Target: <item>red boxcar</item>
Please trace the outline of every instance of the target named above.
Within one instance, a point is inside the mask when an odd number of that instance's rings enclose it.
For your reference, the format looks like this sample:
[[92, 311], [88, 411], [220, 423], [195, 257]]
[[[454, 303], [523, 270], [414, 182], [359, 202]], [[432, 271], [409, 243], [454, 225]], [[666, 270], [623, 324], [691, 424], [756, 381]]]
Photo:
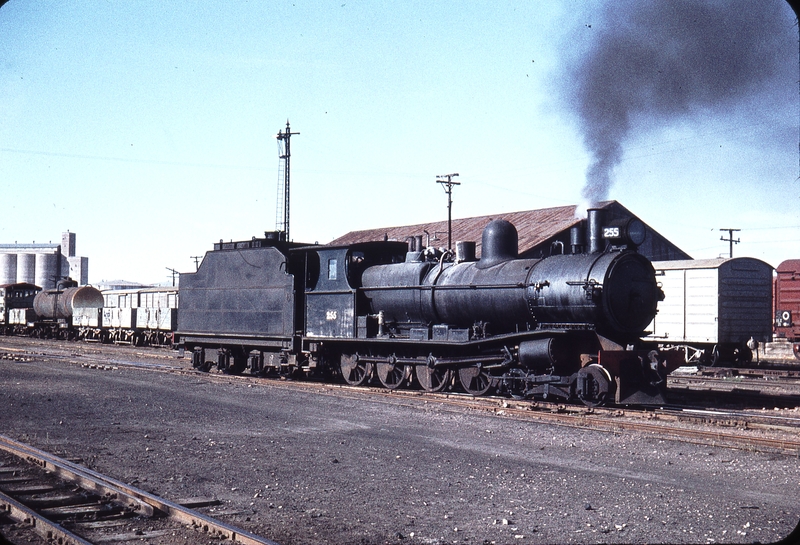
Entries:
[[775, 333], [777, 337], [784, 338], [792, 342], [795, 356], [800, 360], [800, 258], [782, 262], [776, 269], [777, 274], [773, 298], [775, 311]]

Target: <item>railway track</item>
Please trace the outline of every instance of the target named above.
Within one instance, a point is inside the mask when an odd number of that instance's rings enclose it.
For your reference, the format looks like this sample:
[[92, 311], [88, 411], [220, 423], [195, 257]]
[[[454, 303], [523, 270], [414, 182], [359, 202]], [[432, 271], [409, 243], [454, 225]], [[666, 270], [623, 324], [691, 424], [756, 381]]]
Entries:
[[[161, 544], [196, 543], [201, 540], [244, 545], [278, 545], [273, 542], [214, 519], [182, 504], [163, 499], [69, 461], [0, 435], [0, 542], [4, 539], [10, 543], [43, 543], [63, 545], [83, 545], [125, 543], [135, 540], [157, 539]], [[185, 503], [197, 506], [214, 504], [210, 501], [193, 500]]]
[[[237, 381], [313, 391], [330, 395], [368, 397], [372, 400], [385, 400], [393, 403], [407, 399], [414, 402], [435, 403], [454, 410], [475, 410], [500, 416], [534, 420], [560, 425], [613, 432], [637, 432], [673, 440], [735, 448], [800, 455], [800, 413], [795, 412], [785, 416], [754, 410], [708, 408], [700, 403], [713, 394], [727, 406], [733, 406], [747, 399], [750, 407], [773, 407], [776, 399], [788, 407], [800, 407], [800, 391], [792, 393], [797, 385], [788, 385], [789, 390], [776, 395], [764, 394], [765, 382], [754, 381], [749, 385], [738, 381], [732, 388], [730, 379], [685, 375], [671, 379], [670, 390], [682, 405], [659, 408], [592, 408], [555, 403], [494, 397], [477, 397], [451, 392], [433, 393], [402, 389], [390, 390], [379, 387], [354, 387], [341, 384], [267, 379], [248, 375], [237, 376], [218, 373], [200, 373], [169, 352], [128, 348], [120, 352], [120, 357], [109, 358], [100, 347], [77, 354], [72, 350], [54, 349], [48, 345], [47, 354], [34, 354], [18, 349], [0, 348], [0, 358], [24, 360], [42, 357], [57, 359], [79, 365], [101, 369], [125, 367], [204, 377], [225, 382]], [[147, 361], [140, 361], [138, 354], [144, 354]]]

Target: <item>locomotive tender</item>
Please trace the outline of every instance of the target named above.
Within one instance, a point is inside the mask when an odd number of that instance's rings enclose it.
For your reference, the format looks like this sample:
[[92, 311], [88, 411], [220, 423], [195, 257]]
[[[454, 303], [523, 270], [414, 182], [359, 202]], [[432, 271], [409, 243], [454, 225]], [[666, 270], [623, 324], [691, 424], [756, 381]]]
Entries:
[[269, 233], [263, 239], [215, 244], [195, 273], [183, 273], [179, 287], [180, 307], [175, 341], [192, 353], [193, 366], [206, 371], [213, 365], [226, 372], [239, 373], [249, 368], [251, 373], [340, 375], [350, 385], [363, 385], [375, 377], [390, 390], [416, 381], [426, 391], [439, 391], [459, 384], [468, 394], [481, 395], [491, 390], [519, 397], [578, 399], [590, 406], [606, 403], [664, 403], [665, 376], [681, 363], [652, 351], [634, 349], [663, 297], [650, 262], [634, 250], [644, 237], [644, 226], [637, 220], [610, 226], [603, 225], [602, 210], [589, 210], [586, 237], [581, 227], [572, 229], [572, 254], [561, 253], [540, 259], [518, 259], [517, 231], [508, 221], [494, 220], [483, 231], [481, 258], [476, 260], [472, 252], [455, 256], [448, 250], [411, 248], [405, 242], [381, 241], [339, 246], [304, 245], [282, 241], [279, 233]]

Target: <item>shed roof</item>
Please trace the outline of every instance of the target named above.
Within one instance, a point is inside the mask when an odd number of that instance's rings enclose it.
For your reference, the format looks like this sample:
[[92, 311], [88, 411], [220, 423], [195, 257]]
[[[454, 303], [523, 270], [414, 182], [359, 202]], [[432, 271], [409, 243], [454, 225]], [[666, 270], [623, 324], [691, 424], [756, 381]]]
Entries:
[[[480, 255], [482, 233], [487, 224], [494, 219], [503, 219], [513, 223], [518, 232], [518, 247], [520, 257], [539, 257], [550, 255], [554, 243], [567, 248], [570, 242], [569, 229], [583, 220], [576, 216], [577, 205], [564, 206], [472, 217], [452, 220], [452, 241], [476, 241], [476, 253]], [[352, 231], [332, 241], [330, 245], [343, 245], [374, 240], [392, 240], [405, 241], [412, 236], [423, 236], [423, 245], [437, 247], [447, 246], [447, 220], [427, 223]], [[691, 259], [692, 258], [646, 224], [647, 232], [645, 241], [639, 248], [639, 252], [653, 260]], [[600, 202], [596, 207], [605, 210], [606, 220], [637, 217], [615, 200]]]
[[[519, 249], [521, 253], [550, 239], [582, 221], [576, 215], [577, 205], [564, 206], [526, 211], [511, 212], [457, 219], [452, 220], [452, 241], [476, 241], [479, 248], [483, 230], [489, 222], [495, 219], [504, 219], [515, 225], [519, 235]], [[430, 246], [447, 246], [447, 220], [412, 225], [377, 228], [350, 232], [332, 241], [330, 245], [340, 245], [379, 240], [394, 240], [405, 241], [408, 237], [424, 235], [423, 243]], [[598, 206], [604, 207], [613, 201], [606, 201]]]

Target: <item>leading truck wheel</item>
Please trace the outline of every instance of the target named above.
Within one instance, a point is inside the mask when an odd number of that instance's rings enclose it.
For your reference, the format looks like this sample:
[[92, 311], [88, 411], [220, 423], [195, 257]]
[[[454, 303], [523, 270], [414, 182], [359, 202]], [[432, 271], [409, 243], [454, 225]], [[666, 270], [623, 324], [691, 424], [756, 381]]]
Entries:
[[614, 384], [608, 371], [599, 364], [591, 364], [579, 370], [577, 379], [576, 392], [579, 399], [588, 407], [595, 407], [604, 405], [607, 401], [613, 397]]

